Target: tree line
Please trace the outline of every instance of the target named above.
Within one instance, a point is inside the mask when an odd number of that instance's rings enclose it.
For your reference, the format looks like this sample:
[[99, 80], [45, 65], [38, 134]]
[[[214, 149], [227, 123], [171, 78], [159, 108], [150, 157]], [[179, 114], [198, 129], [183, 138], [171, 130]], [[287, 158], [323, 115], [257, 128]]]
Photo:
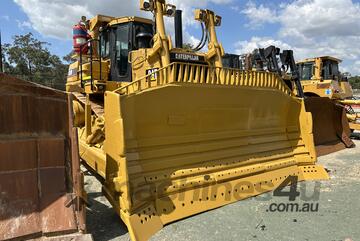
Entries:
[[353, 89], [360, 89], [360, 76], [353, 76], [348, 78], [349, 82], [351, 85]]
[[55, 89], [65, 90], [66, 76], [67, 76], [68, 66], [71, 57], [68, 55], [62, 58], [56, 55], [51, 54], [47, 47], [49, 43], [40, 41], [34, 37], [32, 33], [29, 33], [24, 35], [14, 35], [12, 43], [7, 43], [2, 45], [2, 49], [3, 71], [8, 74], [29, 81], [47, 86]]

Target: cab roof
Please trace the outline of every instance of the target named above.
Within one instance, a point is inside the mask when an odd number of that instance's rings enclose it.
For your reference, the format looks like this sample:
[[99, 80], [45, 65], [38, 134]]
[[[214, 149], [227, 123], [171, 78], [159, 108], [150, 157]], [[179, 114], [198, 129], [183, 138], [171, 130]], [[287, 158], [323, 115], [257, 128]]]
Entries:
[[103, 15], [97, 15], [91, 19], [90, 22], [90, 30], [94, 30], [95, 29], [103, 24], [107, 24], [110, 26], [123, 23], [132, 22], [138, 22], [148, 24], [152, 24], [153, 22], [152, 20], [144, 18], [133, 16], [115, 17]]
[[90, 31], [98, 31], [98, 28], [103, 25], [106, 24], [108, 24], [110, 26], [123, 23], [136, 22], [148, 24], [153, 24], [153, 21], [149, 19], [132, 16], [127, 17], [115, 17], [103, 15], [98, 14], [89, 21], [89, 27]]
[[319, 56], [321, 57], [308, 58], [301, 61], [296, 62], [299, 64], [300, 63], [304, 63], [313, 62], [317, 59], [321, 59], [322, 61], [326, 60], [330, 60], [335, 61], [339, 63], [343, 62], [341, 61], [343, 60], [330, 56]]
[[124, 17], [114, 18], [109, 24], [110, 26], [122, 23], [131, 22], [138, 22], [148, 24], [153, 24], [153, 21], [149, 19], [133, 16], [128, 16]]

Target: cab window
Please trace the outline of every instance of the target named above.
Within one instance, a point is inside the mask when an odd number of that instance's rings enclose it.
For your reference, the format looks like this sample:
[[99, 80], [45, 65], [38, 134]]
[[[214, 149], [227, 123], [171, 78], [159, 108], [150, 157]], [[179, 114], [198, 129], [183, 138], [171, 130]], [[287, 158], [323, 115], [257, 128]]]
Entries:
[[101, 56], [104, 58], [108, 58], [110, 53], [109, 49], [110, 47], [110, 36], [109, 31], [105, 31], [101, 33], [100, 38], [101, 36], [100, 40]]
[[128, 64], [129, 44], [129, 26], [127, 25], [122, 25], [124, 26], [119, 26], [116, 30], [115, 50], [116, 58], [115, 57], [116, 65], [117, 69], [120, 76], [126, 76], [128, 72]]
[[300, 75], [301, 80], [311, 80], [313, 73], [314, 62], [309, 62], [307, 63], [303, 63], [298, 65], [299, 69]]
[[153, 25], [149, 24], [135, 22], [134, 24], [133, 39], [134, 39], [133, 50], [136, 50], [144, 48], [149, 48], [151, 47], [151, 43], [153, 36]]
[[327, 60], [323, 62], [322, 75], [323, 79], [328, 80], [333, 79], [339, 74], [338, 63], [335, 61], [329, 60]]

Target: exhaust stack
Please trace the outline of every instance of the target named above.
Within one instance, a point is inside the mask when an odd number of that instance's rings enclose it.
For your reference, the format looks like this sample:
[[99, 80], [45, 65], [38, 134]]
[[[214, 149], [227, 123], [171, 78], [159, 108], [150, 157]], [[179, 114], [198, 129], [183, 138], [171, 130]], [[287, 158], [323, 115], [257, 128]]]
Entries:
[[182, 10], [176, 10], [175, 15], [175, 21], [174, 19], [175, 26], [175, 44], [176, 48], [183, 48], [183, 38], [182, 21]]

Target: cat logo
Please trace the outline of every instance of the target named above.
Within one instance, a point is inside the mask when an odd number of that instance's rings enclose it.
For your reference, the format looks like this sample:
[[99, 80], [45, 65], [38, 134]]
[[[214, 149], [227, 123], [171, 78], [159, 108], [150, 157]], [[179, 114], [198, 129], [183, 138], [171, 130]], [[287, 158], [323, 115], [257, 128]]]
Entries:
[[152, 68], [154, 69], [150, 69], [146, 70], [146, 74], [147, 76], [150, 75], [149, 79], [151, 80], [149, 81], [155, 81], [157, 80], [158, 72], [157, 74], [158, 68]]

